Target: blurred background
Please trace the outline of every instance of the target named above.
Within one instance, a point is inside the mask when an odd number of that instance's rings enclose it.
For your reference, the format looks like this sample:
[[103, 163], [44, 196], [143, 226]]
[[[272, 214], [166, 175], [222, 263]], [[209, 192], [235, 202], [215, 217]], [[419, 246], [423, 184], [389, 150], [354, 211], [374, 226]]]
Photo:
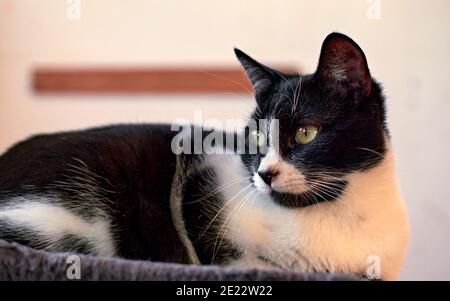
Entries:
[[232, 49], [237, 46], [265, 64], [285, 65], [307, 72], [314, 72], [322, 41], [331, 31], [340, 31], [354, 38], [365, 51], [372, 74], [383, 83], [388, 100], [389, 125], [392, 135], [401, 187], [409, 210], [412, 235], [408, 257], [400, 280], [450, 280], [450, 199], [448, 191], [450, 168], [450, 87], [448, 83], [450, 76], [450, 0], [383, 0], [309, 1], [287, 0], [229, 1], [117, 0], [0, 0], [0, 153], [13, 143], [34, 133], [59, 131], [120, 122], [170, 122], [175, 119], [193, 120], [195, 110], [201, 110], [204, 118], [245, 118], [254, 104], [250, 94], [237, 92], [183, 93], [170, 94], [164, 93], [37, 93], [33, 88], [33, 74], [40, 68], [59, 68], [112, 67], [116, 68], [155, 67], [193, 67], [199, 69], [215, 66], [239, 68]]

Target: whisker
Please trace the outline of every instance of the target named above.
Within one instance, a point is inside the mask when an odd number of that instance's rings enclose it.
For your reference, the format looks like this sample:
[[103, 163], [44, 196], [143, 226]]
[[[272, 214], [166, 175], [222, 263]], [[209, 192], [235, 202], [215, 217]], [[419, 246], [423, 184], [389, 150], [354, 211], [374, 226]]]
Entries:
[[253, 184], [251, 183], [243, 187], [235, 196], [234, 196], [224, 204], [221, 208], [215, 215], [211, 220], [204, 230], [199, 236], [197, 239], [197, 241], [204, 235], [214, 222], [223, 210], [237, 198], [241, 193], [250, 188]]
[[[213, 263], [216, 256], [219, 252], [223, 241], [232, 223], [237, 216], [239, 216], [245, 205], [248, 199], [251, 195], [255, 193], [256, 190], [250, 190], [239, 202], [237, 206], [233, 209], [232, 213], [230, 214], [222, 225], [218, 232], [216, 240], [216, 243], [214, 244], [213, 253], [212, 263]], [[220, 237], [222, 237], [221, 238], [216, 251], [216, 245], [219, 238]]]
[[[295, 115], [296, 109], [298, 105], [298, 101], [300, 96], [301, 88], [302, 77], [299, 77], [299, 78], [294, 94], [294, 101], [291, 113], [293, 118], [295, 117]], [[297, 93], [297, 91], [298, 87], [299, 89]]]
[[198, 72], [200, 72], [220, 79], [227, 80], [227, 81], [235, 84], [243, 88], [251, 95], [253, 95], [253, 91], [251, 91], [248, 87], [243, 84], [239, 82], [223, 76], [206, 71], [202, 70]]
[[203, 196], [200, 198], [193, 201], [187, 202], [184, 204], [192, 204], [199, 203], [222, 191], [223, 191], [230, 186], [239, 184], [244, 181], [249, 179], [252, 177], [248, 176], [250, 177], [245, 177], [237, 179], [235, 179], [218, 187], [211, 192], [204, 196]]
[[360, 147], [356, 147], [356, 149], [364, 150], [375, 154], [381, 157], [383, 157], [385, 156], [381, 153], [375, 150], [367, 148]]

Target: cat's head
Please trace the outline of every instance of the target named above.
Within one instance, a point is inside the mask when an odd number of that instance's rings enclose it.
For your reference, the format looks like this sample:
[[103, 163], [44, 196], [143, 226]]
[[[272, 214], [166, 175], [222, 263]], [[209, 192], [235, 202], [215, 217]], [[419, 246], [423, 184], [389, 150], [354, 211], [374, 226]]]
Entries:
[[252, 176], [253, 184], [260, 190], [270, 194], [275, 201], [284, 206], [291, 207], [306, 206], [321, 202], [334, 200], [342, 194], [347, 184], [347, 175], [370, 168], [376, 165], [382, 160], [385, 153], [385, 138], [386, 134], [384, 100], [380, 86], [372, 79], [364, 53], [353, 40], [343, 34], [332, 33], [324, 40], [316, 73], [307, 75], [286, 74], [263, 65], [236, 48], [235, 52], [254, 86], [257, 108], [250, 117], [255, 120], [268, 119], [267, 126], [258, 128], [256, 132], [246, 131], [246, 142], [260, 145], [258, 154], [243, 154], [242, 159]]

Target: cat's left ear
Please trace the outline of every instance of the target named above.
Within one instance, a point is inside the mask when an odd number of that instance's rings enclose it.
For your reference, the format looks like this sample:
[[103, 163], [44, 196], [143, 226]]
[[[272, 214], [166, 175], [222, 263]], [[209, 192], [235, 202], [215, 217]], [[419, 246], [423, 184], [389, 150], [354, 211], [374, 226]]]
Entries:
[[247, 75], [252, 83], [255, 93], [257, 101], [266, 92], [270, 90], [279, 78], [279, 74], [277, 71], [270, 68], [258, 62], [249, 56], [239, 49], [235, 48], [234, 50], [237, 57], [247, 74]]
[[372, 81], [366, 58], [362, 50], [352, 39], [345, 35], [338, 33], [332, 33], [324, 40], [321, 51], [319, 63], [316, 74], [318, 76], [334, 88], [355, 96], [359, 95], [365, 97], [370, 95], [372, 88]]

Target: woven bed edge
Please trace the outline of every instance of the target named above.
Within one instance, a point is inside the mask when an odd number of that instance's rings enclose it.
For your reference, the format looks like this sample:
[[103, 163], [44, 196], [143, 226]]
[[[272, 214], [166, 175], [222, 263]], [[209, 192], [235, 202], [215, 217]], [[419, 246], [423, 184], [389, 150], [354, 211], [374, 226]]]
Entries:
[[93, 281], [215, 281], [332, 281], [359, 280], [352, 276], [327, 273], [303, 273], [282, 271], [211, 266], [190, 265], [133, 260], [62, 253], [51, 253], [0, 240], [0, 281], [58, 281], [71, 280], [67, 275], [67, 270], [74, 263], [68, 260], [70, 255], [78, 255], [80, 266], [80, 280]]

